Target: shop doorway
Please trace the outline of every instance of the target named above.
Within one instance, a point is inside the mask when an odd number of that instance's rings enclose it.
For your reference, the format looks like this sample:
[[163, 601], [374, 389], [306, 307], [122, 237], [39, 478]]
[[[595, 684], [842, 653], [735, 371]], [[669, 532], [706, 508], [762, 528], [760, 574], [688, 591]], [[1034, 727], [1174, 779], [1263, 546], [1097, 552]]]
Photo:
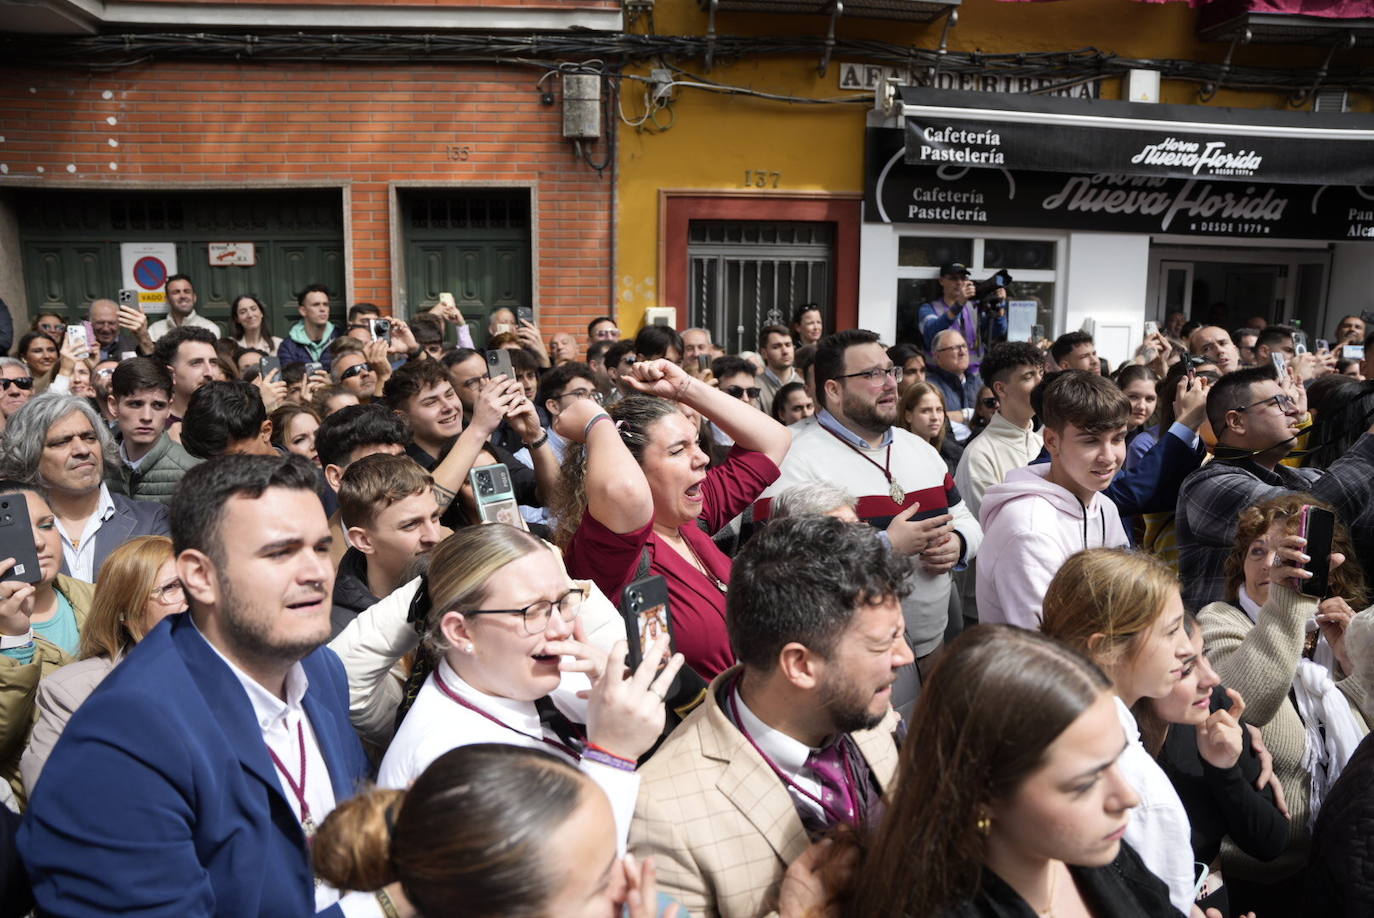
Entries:
[[1331, 258], [1327, 249], [1242, 249], [1154, 245], [1151, 249], [1150, 285], [1146, 301], [1151, 304], [1150, 316], [1163, 325], [1169, 313], [1182, 312], [1188, 317], [1232, 330], [1247, 325], [1253, 317], [1263, 318], [1268, 324], [1299, 322], [1312, 338], [1324, 337], [1339, 316], [1326, 314]]

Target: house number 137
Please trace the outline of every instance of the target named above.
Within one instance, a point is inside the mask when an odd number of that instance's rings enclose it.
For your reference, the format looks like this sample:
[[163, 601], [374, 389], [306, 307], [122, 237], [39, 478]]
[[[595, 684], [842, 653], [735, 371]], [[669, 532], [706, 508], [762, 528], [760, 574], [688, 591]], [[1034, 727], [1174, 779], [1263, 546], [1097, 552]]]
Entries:
[[748, 187], [767, 188], [765, 187], [779, 188], [781, 173], [777, 171], [755, 170], [745, 170], [743, 186]]

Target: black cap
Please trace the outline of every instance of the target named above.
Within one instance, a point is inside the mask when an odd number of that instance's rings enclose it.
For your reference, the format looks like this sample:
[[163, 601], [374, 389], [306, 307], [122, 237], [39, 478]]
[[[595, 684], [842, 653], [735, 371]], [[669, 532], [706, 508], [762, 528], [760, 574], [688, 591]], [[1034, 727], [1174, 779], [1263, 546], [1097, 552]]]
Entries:
[[942, 265], [940, 271], [940, 276], [956, 276], [969, 277], [971, 273], [967, 267], [961, 263], [953, 262]]

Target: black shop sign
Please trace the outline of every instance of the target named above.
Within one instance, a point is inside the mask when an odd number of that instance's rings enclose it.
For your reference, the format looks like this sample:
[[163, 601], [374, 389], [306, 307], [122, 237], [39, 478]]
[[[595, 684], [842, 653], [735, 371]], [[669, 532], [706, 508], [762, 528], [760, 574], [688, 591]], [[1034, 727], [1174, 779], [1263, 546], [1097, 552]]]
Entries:
[[915, 164], [908, 161], [909, 146], [901, 128], [869, 128], [867, 134], [865, 222], [1000, 227], [1033, 227], [1154, 234], [1267, 238], [1303, 238], [1339, 241], [1374, 239], [1374, 187], [1338, 184], [1306, 184], [1227, 180], [1201, 176], [1168, 177], [1101, 171], [1064, 172], [957, 163]]

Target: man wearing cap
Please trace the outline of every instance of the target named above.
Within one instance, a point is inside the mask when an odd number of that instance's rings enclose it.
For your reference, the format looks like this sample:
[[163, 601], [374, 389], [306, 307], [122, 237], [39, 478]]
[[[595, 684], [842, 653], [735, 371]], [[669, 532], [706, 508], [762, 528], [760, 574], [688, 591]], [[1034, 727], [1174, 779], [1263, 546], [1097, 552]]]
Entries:
[[976, 306], [970, 302], [974, 292], [974, 286], [971, 282], [969, 269], [962, 263], [953, 262], [941, 265], [939, 281], [942, 289], [942, 298], [927, 303], [919, 308], [918, 324], [927, 349], [933, 354], [933, 342], [938, 334], [947, 329], [959, 330], [969, 347], [969, 371], [976, 377], [986, 344], [979, 328], [979, 318]]

